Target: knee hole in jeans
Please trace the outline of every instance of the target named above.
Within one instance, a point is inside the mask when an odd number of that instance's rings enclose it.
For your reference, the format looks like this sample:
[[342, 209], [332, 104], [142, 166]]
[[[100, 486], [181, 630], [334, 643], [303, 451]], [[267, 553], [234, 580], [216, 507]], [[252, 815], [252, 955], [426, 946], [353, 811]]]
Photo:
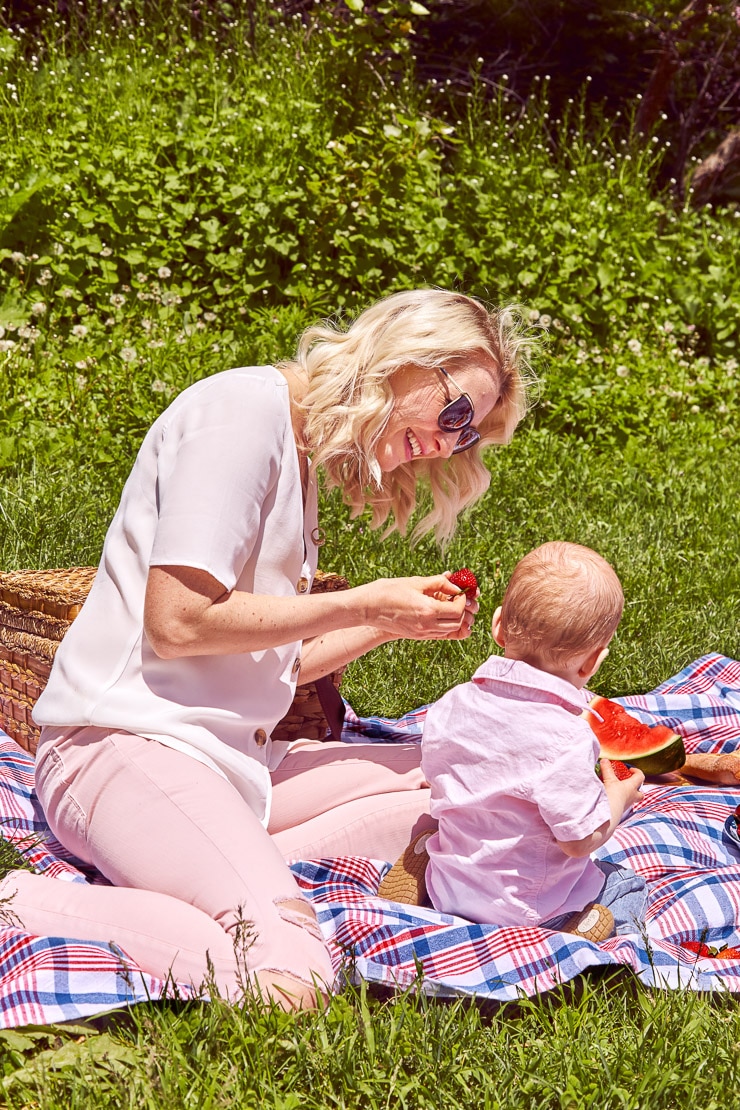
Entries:
[[314, 909], [305, 899], [276, 899], [274, 903], [282, 920], [305, 929], [316, 939], [323, 940]]

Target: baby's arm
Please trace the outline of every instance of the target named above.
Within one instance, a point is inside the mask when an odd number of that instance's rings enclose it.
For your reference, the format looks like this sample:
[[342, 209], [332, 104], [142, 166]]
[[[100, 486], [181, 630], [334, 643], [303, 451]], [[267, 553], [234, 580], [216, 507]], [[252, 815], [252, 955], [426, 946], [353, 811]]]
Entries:
[[611, 819], [600, 826], [591, 834], [579, 840], [557, 842], [562, 851], [570, 857], [583, 858], [590, 855], [610, 838], [625, 812], [639, 799], [639, 790], [644, 781], [644, 774], [635, 768], [629, 778], [622, 780], [617, 778], [608, 759], [602, 758], [600, 764], [603, 782], [611, 812]]

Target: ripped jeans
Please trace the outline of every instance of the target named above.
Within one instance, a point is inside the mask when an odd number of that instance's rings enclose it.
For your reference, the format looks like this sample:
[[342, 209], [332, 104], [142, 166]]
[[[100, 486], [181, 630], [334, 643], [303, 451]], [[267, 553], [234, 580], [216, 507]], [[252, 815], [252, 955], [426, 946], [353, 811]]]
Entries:
[[[329, 986], [333, 979], [331, 962], [312, 907], [300, 890], [283, 857], [300, 847], [331, 846], [357, 851], [373, 824], [393, 831], [401, 851], [419, 820], [426, 823], [429, 794], [420, 771], [418, 750], [411, 746], [374, 746], [365, 760], [360, 749], [303, 742], [292, 761], [289, 753], [275, 785], [276, 811], [283, 815], [273, 840], [231, 784], [188, 755], [136, 735], [91, 727], [45, 730], [36, 763], [37, 793], [53, 833], [73, 854], [108, 877], [111, 887], [66, 882], [15, 870], [0, 885], [0, 897], [13, 897], [12, 908], [26, 930], [34, 933], [115, 942], [150, 975], [201, 985], [211, 968], [221, 995], [235, 1000], [244, 993], [245, 980], [279, 1002], [281, 986], [300, 1003], [311, 1004], [315, 984]], [[306, 797], [315, 778], [324, 800], [307, 809]], [[293, 829], [286, 815], [298, 807], [298, 795], [303, 808]], [[339, 816], [339, 833], [326, 839], [334, 812]], [[331, 808], [331, 786], [338, 790], [336, 811]], [[376, 854], [368, 842], [364, 855]]]

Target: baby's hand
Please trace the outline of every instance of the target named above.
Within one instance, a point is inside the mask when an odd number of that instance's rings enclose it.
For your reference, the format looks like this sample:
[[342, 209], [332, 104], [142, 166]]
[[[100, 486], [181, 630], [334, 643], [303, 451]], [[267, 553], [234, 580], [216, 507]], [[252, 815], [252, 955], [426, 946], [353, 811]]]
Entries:
[[643, 772], [636, 768], [632, 768], [629, 777], [622, 779], [618, 778], [609, 759], [601, 757], [600, 764], [600, 770], [603, 783], [609, 797], [622, 802], [622, 811], [624, 812], [634, 804], [640, 798], [640, 789], [646, 779]]

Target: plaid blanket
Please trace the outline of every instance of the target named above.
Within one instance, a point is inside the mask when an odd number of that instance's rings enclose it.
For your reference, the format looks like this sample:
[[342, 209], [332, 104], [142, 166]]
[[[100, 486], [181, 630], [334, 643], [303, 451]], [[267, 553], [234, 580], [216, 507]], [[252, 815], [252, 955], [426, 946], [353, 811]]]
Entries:
[[[594, 967], [624, 965], [645, 984], [676, 989], [740, 991], [740, 958], [720, 951], [740, 943], [740, 847], [725, 832], [725, 822], [740, 801], [740, 788], [684, 785], [652, 785], [598, 856], [630, 866], [648, 881], [649, 903], [644, 934], [615, 937], [598, 944], [543, 929], [475, 924], [428, 909], [404, 906], [379, 899], [376, 891], [389, 862], [355, 857], [301, 862], [292, 867], [299, 883], [314, 904], [341, 979], [362, 979], [391, 988], [411, 987], [442, 997], [470, 995], [503, 1002], [546, 991]], [[188, 998], [188, 990], [144, 975], [123, 952], [110, 945], [25, 934], [13, 920], [12, 905], [0, 907], [0, 1027], [75, 1020], [128, 1004], [173, 994]], [[740, 663], [712, 653], [696, 661], [648, 695], [619, 699], [646, 723], [663, 722], [682, 734], [688, 751], [726, 752], [736, 750], [740, 736]], [[48, 830], [33, 793], [33, 759], [0, 732], [0, 833], [19, 847], [34, 868], [64, 882], [105, 881], [83, 873]], [[348, 706], [344, 740], [390, 742], [421, 738], [425, 707], [396, 720], [357, 717]], [[716, 957], [699, 955], [685, 944], [700, 941], [720, 950]]]

